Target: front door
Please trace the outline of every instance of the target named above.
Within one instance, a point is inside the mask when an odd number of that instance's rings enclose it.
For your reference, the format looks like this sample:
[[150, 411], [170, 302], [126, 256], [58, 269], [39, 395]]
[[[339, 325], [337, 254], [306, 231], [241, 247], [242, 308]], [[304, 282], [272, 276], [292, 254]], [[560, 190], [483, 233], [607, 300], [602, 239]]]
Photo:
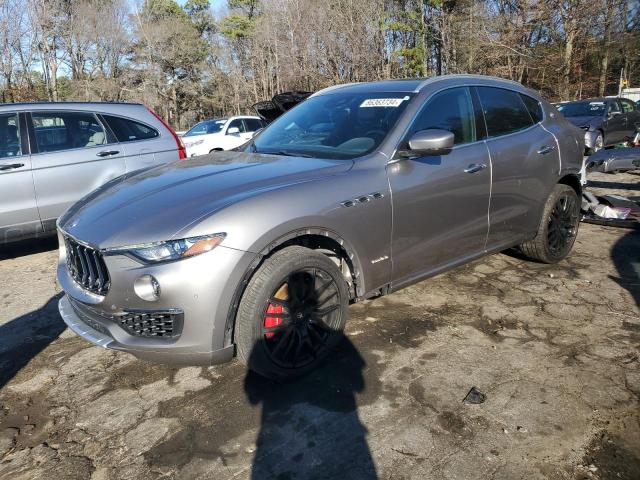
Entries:
[[36, 204], [31, 167], [31, 162], [25, 133], [24, 122], [20, 123], [18, 113], [1, 113], [0, 118], [0, 244], [10, 240], [36, 235], [42, 231], [42, 227]]
[[38, 208], [45, 230], [53, 229], [57, 218], [71, 205], [106, 182], [125, 173], [123, 154], [121, 146], [109, 137], [103, 126], [92, 112], [56, 111], [32, 111], [33, 134], [37, 151], [32, 154], [33, 179], [35, 187]]
[[433, 128], [454, 132], [455, 145], [452, 151], [446, 155], [417, 157], [403, 160], [392, 160], [386, 168], [392, 193], [393, 215], [392, 250], [393, 286], [397, 287], [483, 252], [488, 230], [488, 212], [490, 193], [490, 161], [485, 143], [480, 142], [471, 94], [467, 87], [458, 87], [439, 92], [428, 100], [412, 124], [404, 141], [417, 131]]

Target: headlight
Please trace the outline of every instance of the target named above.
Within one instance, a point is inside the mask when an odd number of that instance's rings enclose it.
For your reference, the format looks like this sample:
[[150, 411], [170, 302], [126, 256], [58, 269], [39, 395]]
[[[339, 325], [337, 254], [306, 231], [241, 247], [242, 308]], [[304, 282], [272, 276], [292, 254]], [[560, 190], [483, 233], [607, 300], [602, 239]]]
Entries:
[[187, 145], [190, 147], [196, 146], [201, 144], [204, 143], [205, 140], [203, 139], [198, 140], [193, 142], [191, 142]]
[[175, 260], [190, 257], [210, 251], [220, 244], [226, 236], [224, 232], [215, 234], [167, 241], [121, 248], [111, 250], [130, 254], [137, 258], [146, 262], [158, 262], [170, 260]]

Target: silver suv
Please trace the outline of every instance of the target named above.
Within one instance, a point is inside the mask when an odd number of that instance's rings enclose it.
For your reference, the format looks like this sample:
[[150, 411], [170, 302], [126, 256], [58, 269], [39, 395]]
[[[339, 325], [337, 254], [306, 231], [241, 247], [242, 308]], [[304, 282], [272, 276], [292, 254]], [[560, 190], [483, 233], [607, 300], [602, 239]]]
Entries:
[[172, 130], [158, 117], [143, 105], [119, 103], [32, 103], [28, 104], [0, 104], [0, 244], [54, 232], [56, 219], [72, 204], [106, 182], [127, 172], [185, 158], [184, 146]]
[[391, 292], [487, 254], [514, 247], [535, 260], [554, 263], [567, 256], [577, 235], [583, 134], [537, 94], [516, 83], [480, 76], [447, 76], [428, 79], [344, 85], [318, 92], [274, 121], [239, 151], [221, 152], [155, 168], [111, 182], [68, 210], [59, 221], [60, 255], [57, 278], [66, 292], [58, 307], [68, 327], [95, 344], [129, 352], [141, 358], [174, 363], [214, 363], [229, 360], [234, 352], [255, 371], [273, 378], [293, 377], [314, 368], [331, 350], [346, 322], [349, 303]]

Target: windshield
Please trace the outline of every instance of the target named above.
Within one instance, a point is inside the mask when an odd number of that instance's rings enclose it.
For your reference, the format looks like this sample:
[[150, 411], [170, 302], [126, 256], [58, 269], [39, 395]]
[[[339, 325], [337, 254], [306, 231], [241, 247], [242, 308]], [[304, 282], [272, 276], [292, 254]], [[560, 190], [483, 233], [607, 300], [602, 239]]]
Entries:
[[284, 114], [267, 127], [247, 148], [251, 151], [266, 153], [336, 159], [352, 159], [374, 151], [380, 144], [394, 125], [413, 95], [405, 93], [381, 92], [359, 93], [337, 93], [311, 97]]
[[602, 116], [605, 112], [605, 102], [599, 101], [584, 101], [582, 102], [574, 102], [561, 104], [556, 107], [565, 117], [594, 116]]
[[222, 130], [227, 119], [218, 119], [214, 120], [208, 120], [197, 124], [189, 130], [184, 134], [185, 137], [201, 135], [216, 133]]

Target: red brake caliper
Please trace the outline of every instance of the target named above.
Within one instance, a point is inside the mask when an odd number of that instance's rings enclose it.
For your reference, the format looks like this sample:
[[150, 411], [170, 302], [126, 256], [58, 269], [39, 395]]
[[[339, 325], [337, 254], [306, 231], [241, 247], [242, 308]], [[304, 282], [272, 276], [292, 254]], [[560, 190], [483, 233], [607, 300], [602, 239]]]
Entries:
[[[280, 305], [269, 303], [264, 320], [264, 328], [272, 328], [277, 326], [282, 323], [282, 318], [269, 316], [269, 314], [283, 314], [283, 307]], [[271, 338], [276, 334], [273, 332], [269, 332], [265, 334], [265, 338]]]

